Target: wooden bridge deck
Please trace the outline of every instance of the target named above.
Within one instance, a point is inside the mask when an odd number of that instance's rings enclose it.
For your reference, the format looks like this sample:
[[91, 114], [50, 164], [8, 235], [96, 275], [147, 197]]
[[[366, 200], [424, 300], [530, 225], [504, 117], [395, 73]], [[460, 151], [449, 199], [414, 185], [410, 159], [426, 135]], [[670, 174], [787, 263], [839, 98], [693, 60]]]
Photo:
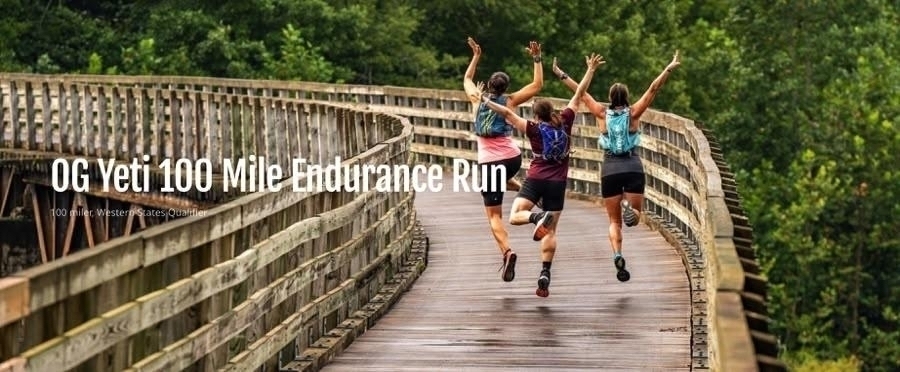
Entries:
[[[562, 217], [549, 297], [540, 299], [534, 293], [540, 268], [537, 243], [531, 240], [532, 225], [508, 226], [513, 247], [519, 255], [515, 280], [510, 283], [502, 282], [499, 275], [500, 256], [487, 226], [479, 193], [464, 194], [445, 191], [438, 193], [417, 193], [416, 207], [431, 244], [428, 267], [413, 286], [383, 318], [326, 367], [324, 371], [435, 371], [535, 370], [686, 371], [690, 369], [690, 302], [687, 276], [678, 254], [660, 235], [643, 225], [625, 230], [625, 255], [631, 275], [630, 282], [621, 283], [616, 280], [607, 235], [608, 220], [602, 208], [593, 203], [569, 199]], [[515, 194], [508, 191], [504, 205], [504, 221]]]

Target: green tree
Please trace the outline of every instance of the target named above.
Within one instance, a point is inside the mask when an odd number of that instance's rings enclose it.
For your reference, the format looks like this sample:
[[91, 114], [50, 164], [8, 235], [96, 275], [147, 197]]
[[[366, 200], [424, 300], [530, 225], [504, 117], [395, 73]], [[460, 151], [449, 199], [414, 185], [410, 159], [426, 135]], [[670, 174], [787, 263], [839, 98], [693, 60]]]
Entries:
[[283, 31], [284, 39], [279, 56], [268, 61], [267, 67], [272, 77], [276, 79], [287, 80], [320, 81], [331, 81], [335, 69], [322, 56], [319, 49], [304, 39], [299, 30], [288, 24]]

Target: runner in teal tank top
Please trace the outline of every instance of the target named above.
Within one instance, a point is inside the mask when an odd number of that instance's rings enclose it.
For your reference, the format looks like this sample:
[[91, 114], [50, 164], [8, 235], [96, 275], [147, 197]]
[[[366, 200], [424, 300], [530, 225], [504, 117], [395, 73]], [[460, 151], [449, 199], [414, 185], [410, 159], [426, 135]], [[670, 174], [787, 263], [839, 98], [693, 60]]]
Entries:
[[[629, 227], [636, 226], [640, 220], [646, 180], [643, 166], [636, 146], [639, 142], [640, 126], [640, 118], [649, 107], [673, 70], [680, 66], [679, 54], [676, 50], [672, 60], [651, 84], [638, 101], [630, 105], [628, 87], [621, 83], [614, 83], [609, 90], [609, 105], [601, 104], [588, 94], [582, 96], [583, 102], [595, 116], [601, 133], [598, 144], [604, 151], [604, 157], [601, 169], [601, 193], [610, 222], [609, 231], [609, 238], [618, 279], [623, 282], [630, 279], [622, 252], [622, 223]], [[552, 69], [555, 75], [559, 78], [573, 91], [578, 86], [557, 64], [554, 58]], [[627, 130], [621, 126], [627, 123]]]

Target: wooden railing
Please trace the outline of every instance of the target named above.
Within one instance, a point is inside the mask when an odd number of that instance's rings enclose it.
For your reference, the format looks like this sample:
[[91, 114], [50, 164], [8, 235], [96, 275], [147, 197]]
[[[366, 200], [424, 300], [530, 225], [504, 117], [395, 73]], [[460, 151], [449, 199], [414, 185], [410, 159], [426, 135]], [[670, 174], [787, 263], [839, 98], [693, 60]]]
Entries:
[[[765, 305], [765, 280], [760, 276], [752, 251], [752, 230], [741, 209], [736, 184], [721, 156], [721, 149], [691, 120], [673, 114], [650, 110], [642, 118], [643, 141], [639, 152], [647, 172], [646, 223], [660, 231], [682, 254], [687, 275], [691, 280], [692, 316], [692, 363], [694, 367], [725, 371], [740, 370], [784, 370], [784, 364], [778, 361], [774, 337], [768, 333]], [[85, 84], [111, 85], [125, 89], [144, 89], [168, 92], [173, 91], [199, 95], [228, 95], [238, 97], [243, 101], [296, 99], [344, 104], [353, 109], [402, 116], [414, 126], [414, 140], [411, 148], [417, 162], [450, 165], [459, 159], [472, 162], [476, 159], [476, 146], [470, 130], [471, 109], [462, 92], [386, 86], [365, 86], [312, 83], [180, 77], [56, 76], [70, 86]], [[599, 194], [599, 169], [604, 159], [596, 144], [598, 133], [594, 117], [583, 109], [577, 114], [573, 138], [575, 149], [569, 175], [570, 194], [596, 198]], [[525, 154], [523, 167], [527, 169], [531, 150], [520, 133], [515, 133]], [[49, 78], [27, 75], [9, 75], [3, 79]], [[530, 116], [530, 105], [523, 105], [518, 110], [522, 116]], [[564, 106], [565, 100], [550, 98], [558, 108]]]
[[290, 159], [304, 158], [313, 163], [341, 157], [344, 165], [363, 164], [408, 165], [413, 127], [402, 117], [348, 108], [341, 105], [292, 99], [170, 89], [119, 86], [103, 81], [86, 81], [53, 76], [4, 76], [0, 76], [2, 106], [1, 151], [46, 151], [61, 157], [79, 156], [125, 160], [148, 153], [154, 165], [164, 158], [211, 159], [211, 164], [257, 155], [265, 157], [264, 165], [278, 165], [289, 174], [275, 182], [283, 187], [277, 191], [250, 193], [207, 210], [121, 238], [0, 279], [0, 371], [131, 370], [138, 371], [172, 371], [191, 367], [244, 371], [263, 366], [272, 371], [281, 362], [294, 361], [342, 323], [357, 323], [373, 310], [366, 307], [410, 258], [414, 227], [413, 192], [325, 192], [306, 183], [308, 173], [298, 178], [297, 185], [313, 190], [294, 191]]

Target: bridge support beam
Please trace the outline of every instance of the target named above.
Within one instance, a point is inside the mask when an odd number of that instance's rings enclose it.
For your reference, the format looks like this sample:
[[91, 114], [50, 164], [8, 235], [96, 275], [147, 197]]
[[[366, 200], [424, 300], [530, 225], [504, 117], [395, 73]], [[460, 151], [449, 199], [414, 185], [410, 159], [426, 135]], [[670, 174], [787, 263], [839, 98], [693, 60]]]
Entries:
[[[153, 226], [196, 213], [204, 207], [197, 202], [180, 196], [127, 193], [103, 191], [96, 187], [86, 192], [67, 191], [59, 192], [53, 189], [49, 174], [28, 169], [29, 160], [4, 160], [0, 166], [0, 228], [6, 232], [0, 239], [0, 245], [6, 246], [11, 255], [23, 256], [14, 259], [17, 269], [3, 267], [6, 274], [40, 263], [46, 263], [66, 256], [79, 250], [92, 248], [102, 243], [121, 236], [129, 236]], [[38, 261], [31, 260], [31, 256], [39, 257]]]

